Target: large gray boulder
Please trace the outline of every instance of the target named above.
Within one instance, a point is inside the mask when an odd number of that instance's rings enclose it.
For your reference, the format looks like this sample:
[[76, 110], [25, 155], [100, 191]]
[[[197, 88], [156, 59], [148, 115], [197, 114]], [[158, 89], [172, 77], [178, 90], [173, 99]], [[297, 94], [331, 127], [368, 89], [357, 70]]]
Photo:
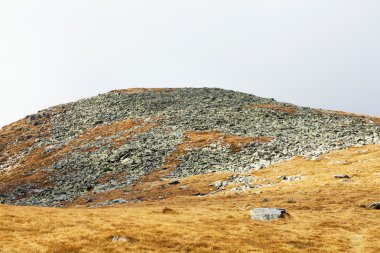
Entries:
[[258, 220], [267, 221], [282, 218], [284, 218], [286, 213], [285, 209], [275, 208], [255, 208], [251, 210], [251, 219]]
[[374, 209], [380, 209], [380, 202], [376, 202], [372, 203], [368, 205], [367, 204], [367, 208]]

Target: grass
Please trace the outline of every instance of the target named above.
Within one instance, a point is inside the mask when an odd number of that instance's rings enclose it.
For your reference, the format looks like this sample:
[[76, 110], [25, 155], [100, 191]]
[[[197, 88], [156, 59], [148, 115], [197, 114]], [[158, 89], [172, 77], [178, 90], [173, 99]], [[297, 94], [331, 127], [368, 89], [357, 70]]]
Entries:
[[[51, 208], [12, 206], [0, 206], [0, 252], [379, 252], [380, 211], [360, 207], [361, 205], [380, 200], [380, 145], [369, 145], [334, 152], [324, 155], [319, 160], [311, 161], [299, 157], [252, 173], [259, 181], [276, 183], [273, 187], [255, 189], [245, 192], [222, 192], [212, 196], [198, 197], [180, 194], [179, 186], [186, 185], [193, 191], [212, 191], [208, 183], [229, 176], [224, 173], [191, 177], [181, 180], [179, 184], [164, 189], [169, 196], [162, 200], [157, 199], [139, 203], [92, 209], [83, 207]], [[289, 214], [287, 218], [270, 222], [250, 221], [249, 210], [254, 207], [281, 207], [286, 209]], [[304, 179], [292, 182], [283, 182], [278, 177], [284, 175], [300, 175], [304, 175]], [[147, 182], [152, 190], [146, 194], [154, 193], [155, 187], [168, 182]], [[351, 176], [349, 180], [335, 178], [334, 174], [346, 174]], [[125, 240], [112, 242], [114, 236], [124, 236]], [[268, 198], [270, 202], [263, 202], [263, 198]]]

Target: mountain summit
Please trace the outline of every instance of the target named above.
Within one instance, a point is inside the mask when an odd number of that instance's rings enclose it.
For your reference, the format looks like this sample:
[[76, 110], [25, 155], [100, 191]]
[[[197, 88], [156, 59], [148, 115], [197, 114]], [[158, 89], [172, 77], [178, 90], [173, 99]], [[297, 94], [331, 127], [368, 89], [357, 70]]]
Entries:
[[[167, 198], [164, 187], [154, 192], [141, 193], [158, 182], [167, 180], [171, 186], [190, 176], [223, 172], [230, 172], [238, 175], [298, 156], [315, 159], [323, 153], [355, 145], [374, 144], [379, 143], [380, 119], [372, 117], [301, 107], [243, 93], [213, 88], [194, 88], [164, 89], [135, 89], [119, 90], [40, 111], [1, 129], [0, 134], [0, 203], [19, 205], [64, 206], [74, 203], [85, 203], [89, 206]], [[197, 192], [189, 190], [178, 193], [187, 195], [206, 194], [210, 192]]]

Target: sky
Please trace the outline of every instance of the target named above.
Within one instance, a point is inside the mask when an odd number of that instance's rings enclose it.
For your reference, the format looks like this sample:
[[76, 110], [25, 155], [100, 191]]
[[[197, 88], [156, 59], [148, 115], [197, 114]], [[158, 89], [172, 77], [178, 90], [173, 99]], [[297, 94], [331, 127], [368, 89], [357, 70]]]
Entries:
[[117, 89], [133, 87], [216, 87], [241, 91], [303, 106], [338, 110], [380, 116], [380, 1], [376, 0], [245, 0], [64, 0], [0, 0], [0, 127], [8, 124], [25, 116], [54, 105], [65, 103]]

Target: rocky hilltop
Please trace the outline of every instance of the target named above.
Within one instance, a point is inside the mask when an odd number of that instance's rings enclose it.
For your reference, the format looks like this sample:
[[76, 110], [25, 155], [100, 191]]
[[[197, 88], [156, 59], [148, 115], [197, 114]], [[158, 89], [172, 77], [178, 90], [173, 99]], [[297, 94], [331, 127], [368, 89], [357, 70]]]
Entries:
[[[1, 129], [0, 134], [0, 203], [19, 205], [64, 206], [79, 200], [84, 201], [90, 206], [92, 201], [89, 195], [104, 194], [102, 205], [127, 202], [149, 200], [149, 196], [139, 196], [140, 184], [146, 182], [158, 182], [168, 180], [170, 184], [177, 184], [179, 180], [193, 175], [228, 172], [237, 174], [231, 180], [251, 180], [238, 175], [298, 156], [315, 159], [322, 153], [351, 146], [379, 143], [380, 125], [379, 118], [301, 107], [244, 93], [212, 88], [184, 88], [180, 89], [135, 89], [119, 90], [40, 111]], [[125, 198], [116, 198], [117, 193], [124, 192]], [[215, 187], [219, 188], [224, 182], [219, 182]], [[187, 194], [197, 194], [191, 191]]]

